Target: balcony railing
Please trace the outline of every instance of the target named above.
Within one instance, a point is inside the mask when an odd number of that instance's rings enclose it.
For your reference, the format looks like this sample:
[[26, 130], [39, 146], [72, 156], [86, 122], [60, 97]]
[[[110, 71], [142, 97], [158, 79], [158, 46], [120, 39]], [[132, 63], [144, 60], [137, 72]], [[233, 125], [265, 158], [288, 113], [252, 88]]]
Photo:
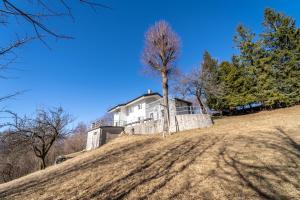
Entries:
[[114, 120], [113, 122], [113, 126], [126, 126], [127, 122], [123, 120]]
[[138, 120], [136, 121], [128, 122], [119, 120], [115, 120], [113, 126], [130, 126], [141, 123], [145, 123], [145, 122], [153, 120], [152, 118], [147, 118], [145, 119]]
[[180, 107], [176, 107], [176, 115], [192, 114], [203, 114], [202, 111], [202, 109], [198, 106], [184, 106]]

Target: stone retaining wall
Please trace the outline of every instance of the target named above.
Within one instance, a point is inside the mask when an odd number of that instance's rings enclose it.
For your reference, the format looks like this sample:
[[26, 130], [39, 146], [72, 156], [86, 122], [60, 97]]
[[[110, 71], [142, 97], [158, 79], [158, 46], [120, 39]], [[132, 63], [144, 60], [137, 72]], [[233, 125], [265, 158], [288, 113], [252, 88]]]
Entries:
[[[184, 115], [176, 115], [175, 117], [171, 117], [170, 122], [170, 132], [175, 132], [193, 129], [200, 128], [208, 127], [212, 125], [212, 121], [209, 115], [199, 114], [188, 114]], [[155, 134], [163, 132], [163, 120], [155, 120], [151, 121], [144, 122], [130, 126], [125, 127], [125, 132], [129, 134]]]

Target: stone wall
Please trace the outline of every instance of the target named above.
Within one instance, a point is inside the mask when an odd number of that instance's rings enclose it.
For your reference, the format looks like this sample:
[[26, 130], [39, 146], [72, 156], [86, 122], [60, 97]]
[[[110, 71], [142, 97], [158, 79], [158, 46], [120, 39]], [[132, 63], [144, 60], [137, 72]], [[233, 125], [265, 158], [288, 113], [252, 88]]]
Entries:
[[[193, 129], [200, 128], [208, 127], [212, 125], [212, 121], [209, 115], [199, 114], [187, 114], [183, 115], [176, 115], [170, 118], [170, 132], [175, 132]], [[125, 127], [125, 132], [129, 134], [155, 134], [163, 132], [163, 120], [152, 120], [154, 121], [149, 121], [140, 123], [133, 126], [131, 126]]]
[[124, 128], [122, 127], [110, 126], [100, 126], [100, 127], [89, 130], [87, 138], [86, 150], [90, 150], [95, 149], [104, 144], [110, 140], [115, 138], [118, 137], [119, 134], [124, 131]]
[[172, 133], [173, 132], [181, 131], [199, 128], [203, 128], [208, 127], [212, 125], [212, 121], [210, 116], [209, 115], [199, 114], [187, 114], [183, 115], [176, 115], [174, 120], [173, 125], [171, 120], [171, 126], [170, 128]]
[[161, 120], [153, 120], [151, 121], [144, 122], [137, 124], [136, 124], [132, 126], [126, 126], [124, 131], [129, 134], [154, 134], [159, 133], [163, 131], [163, 121]]

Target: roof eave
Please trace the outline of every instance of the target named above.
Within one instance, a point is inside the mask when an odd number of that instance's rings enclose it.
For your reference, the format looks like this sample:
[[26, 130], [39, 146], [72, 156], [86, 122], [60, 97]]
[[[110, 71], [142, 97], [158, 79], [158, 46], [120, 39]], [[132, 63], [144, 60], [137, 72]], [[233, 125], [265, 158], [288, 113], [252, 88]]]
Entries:
[[147, 97], [153, 96], [157, 96], [162, 97], [162, 95], [161, 94], [156, 92], [157, 93], [145, 94], [140, 96], [134, 99], [127, 102], [128, 103], [120, 104], [112, 108], [107, 111], [109, 113], [115, 112], [116, 110], [117, 109], [123, 106], [126, 106], [131, 104], [141, 99], [143, 99]]

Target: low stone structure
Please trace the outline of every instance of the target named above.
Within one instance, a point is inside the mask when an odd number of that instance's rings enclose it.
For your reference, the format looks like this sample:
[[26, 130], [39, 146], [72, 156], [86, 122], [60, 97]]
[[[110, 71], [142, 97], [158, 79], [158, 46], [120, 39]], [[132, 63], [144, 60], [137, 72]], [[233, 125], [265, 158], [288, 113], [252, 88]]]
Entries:
[[98, 126], [90, 128], [92, 129], [88, 131], [87, 141], [86, 150], [90, 150], [95, 149], [104, 144], [108, 141], [114, 138], [118, 137], [118, 135], [124, 131], [124, 127], [112, 126], [102, 126], [96, 127]]
[[[211, 126], [213, 124], [210, 116], [206, 114], [184, 114], [180, 115], [171, 116], [170, 123], [170, 132], [174, 133], [175, 132], [193, 129], [199, 128], [203, 128]], [[164, 123], [163, 120], [152, 120], [150, 121], [142, 122], [133, 126], [126, 126], [125, 128], [125, 132], [131, 134], [155, 134], [163, 132], [163, 127]]]

